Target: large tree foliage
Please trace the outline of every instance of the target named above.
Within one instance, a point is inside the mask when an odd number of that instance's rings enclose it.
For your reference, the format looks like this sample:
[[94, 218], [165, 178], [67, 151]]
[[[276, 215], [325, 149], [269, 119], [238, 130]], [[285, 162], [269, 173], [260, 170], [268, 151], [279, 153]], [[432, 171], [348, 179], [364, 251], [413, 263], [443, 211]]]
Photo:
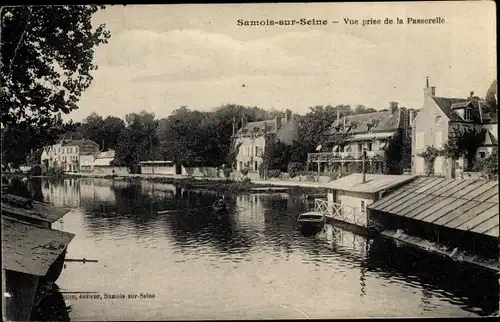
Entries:
[[210, 112], [193, 111], [184, 106], [176, 110], [167, 118], [160, 120], [158, 130], [158, 137], [160, 141], [160, 148], [163, 159], [170, 160], [189, 166], [219, 166], [226, 163], [232, 163], [234, 158], [234, 146], [232, 140], [233, 122], [236, 130], [240, 128], [243, 123], [273, 118], [277, 116], [283, 116], [282, 112], [274, 110], [267, 111], [256, 107], [247, 107], [231, 104], [216, 107]]
[[497, 94], [497, 80], [494, 80], [488, 89], [485, 96], [485, 100], [490, 107], [495, 111], [496, 111], [497, 107], [497, 103], [495, 95]]
[[[43, 146], [52, 144], [57, 140], [63, 138], [62, 133], [75, 133], [76, 125], [71, 122], [64, 124], [60, 118], [56, 117], [52, 121], [53, 125], [49, 128], [43, 129], [32, 127], [25, 123], [20, 124], [17, 126], [10, 126], [3, 128], [1, 133], [2, 145], [1, 153], [2, 163], [5, 166], [10, 163], [15, 168], [24, 163], [40, 163], [39, 158], [29, 158], [31, 153], [41, 149]], [[42, 153], [34, 153], [37, 155]]]
[[335, 137], [326, 135], [332, 124], [336, 120], [337, 116], [341, 117], [346, 115], [350, 115], [354, 113], [349, 105], [339, 105], [335, 107], [329, 105], [327, 106], [317, 106], [311, 107], [308, 113], [298, 119], [299, 126], [298, 129], [298, 136], [299, 140], [296, 140], [292, 146], [291, 157], [291, 161], [304, 163], [307, 159], [307, 154], [315, 151], [316, 147], [319, 145], [332, 145], [332, 140], [335, 140]]
[[102, 150], [116, 149], [122, 131], [125, 127], [125, 122], [119, 118], [111, 116], [104, 118], [96, 113], [92, 113], [84, 119], [81, 129], [82, 136], [99, 144]]
[[143, 111], [140, 113], [131, 113], [126, 116], [126, 120], [127, 126], [121, 130], [116, 147], [116, 156], [114, 162], [114, 164], [126, 166], [132, 169], [138, 165], [140, 161], [151, 160], [155, 160], [158, 153], [157, 151], [159, 142], [157, 134], [158, 121], [155, 118], [154, 114]]
[[1, 93], [0, 98], [2, 126], [14, 126], [23, 123], [42, 128], [51, 127], [53, 119], [53, 114], [60, 111], [66, 114], [78, 108], [77, 103], [84, 90], [88, 88], [92, 80], [91, 71], [98, 68], [92, 62], [95, 47], [102, 43], [106, 43], [110, 35], [103, 24], [93, 29], [91, 23], [91, 16], [104, 6], [89, 5], [81, 6], [66, 5], [62, 6], [21, 6], [7, 8], [1, 11], [1, 62], [0, 71]]

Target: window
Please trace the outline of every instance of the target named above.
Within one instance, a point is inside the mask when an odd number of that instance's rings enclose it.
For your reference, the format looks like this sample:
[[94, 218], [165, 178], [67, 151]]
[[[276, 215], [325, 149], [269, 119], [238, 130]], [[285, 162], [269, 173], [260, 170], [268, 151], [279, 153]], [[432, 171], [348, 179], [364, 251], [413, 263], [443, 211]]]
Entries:
[[262, 148], [258, 146], [256, 146], [256, 156], [262, 156]]
[[479, 155], [481, 159], [484, 159], [486, 156], [486, 152], [482, 151], [478, 153], [480, 154]]
[[442, 131], [436, 131], [435, 138], [435, 144], [436, 148], [438, 148], [442, 147]]
[[361, 212], [364, 213], [366, 212], [366, 202], [363, 200], [361, 200]]
[[439, 115], [435, 117], [435, 123], [438, 124], [441, 122], [441, 118], [443, 118]]
[[370, 143], [372, 142], [368, 143], [368, 149], [367, 147], [368, 151], [372, 151], [372, 143]]
[[424, 134], [423, 132], [420, 132], [416, 133], [416, 139], [415, 137], [416, 145], [416, 149], [420, 149], [424, 147]]
[[363, 151], [363, 144], [362, 143], [358, 143], [358, 151], [361, 152]]
[[471, 110], [470, 108], [466, 108], [465, 111], [465, 118], [463, 119], [467, 120], [471, 120]]

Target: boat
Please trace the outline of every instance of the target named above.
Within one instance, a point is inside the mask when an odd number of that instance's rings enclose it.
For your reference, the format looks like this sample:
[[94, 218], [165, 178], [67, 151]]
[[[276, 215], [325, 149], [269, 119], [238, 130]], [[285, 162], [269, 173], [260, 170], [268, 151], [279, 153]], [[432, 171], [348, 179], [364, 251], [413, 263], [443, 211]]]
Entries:
[[324, 228], [325, 221], [325, 217], [322, 213], [315, 211], [303, 213], [298, 216], [297, 221], [299, 228], [303, 233], [310, 234], [314, 234], [320, 231]]
[[221, 213], [225, 212], [229, 209], [228, 205], [225, 201], [221, 200], [217, 200], [219, 201], [214, 202], [213, 206], [212, 204], [213, 211], [217, 213]]

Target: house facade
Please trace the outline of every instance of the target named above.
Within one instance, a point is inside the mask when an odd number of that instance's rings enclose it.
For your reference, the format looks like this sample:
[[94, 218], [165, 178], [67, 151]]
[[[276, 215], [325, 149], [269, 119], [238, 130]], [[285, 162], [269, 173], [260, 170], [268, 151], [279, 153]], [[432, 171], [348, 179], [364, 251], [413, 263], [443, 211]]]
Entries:
[[[439, 150], [443, 148], [445, 144], [450, 138], [456, 130], [467, 128], [484, 129], [484, 137], [482, 146], [478, 150], [478, 157], [486, 157], [488, 153], [492, 153], [498, 147], [497, 128], [497, 119], [486, 112], [486, 103], [478, 98], [474, 98], [472, 92], [470, 97], [466, 99], [462, 98], [449, 98], [436, 96], [435, 87], [429, 86], [429, 79], [424, 89], [424, 102], [421, 110], [415, 118], [412, 127], [412, 174], [423, 175], [429, 173], [424, 158], [420, 155], [426, 151], [428, 147], [432, 146]], [[465, 159], [460, 159], [457, 163], [446, 160], [444, 156], [437, 156], [434, 162], [433, 169], [435, 175], [454, 176], [457, 167], [463, 169], [467, 167]]]
[[265, 150], [269, 140], [279, 140], [288, 143], [292, 143], [297, 134], [297, 124], [291, 111], [287, 110], [284, 118], [276, 117], [275, 119], [255, 122], [246, 123], [244, 119], [242, 121], [242, 127], [237, 131], [233, 135], [234, 144], [238, 149], [236, 156], [236, 170], [241, 171], [246, 168], [249, 171], [257, 172], [262, 164]]
[[[333, 171], [338, 167], [350, 162], [359, 162], [365, 150], [368, 158], [377, 158], [381, 160], [385, 155], [391, 143], [396, 139], [407, 140], [411, 140], [411, 123], [416, 113], [413, 109], [399, 108], [397, 102], [390, 102], [389, 109], [382, 111], [364, 114], [352, 115], [340, 117], [338, 111], [337, 119], [332, 125], [330, 129], [325, 135], [325, 143], [316, 148], [317, 152], [308, 154], [308, 162], [314, 164], [319, 172], [326, 172]], [[401, 160], [402, 164], [407, 164], [406, 167], [410, 168], [410, 159], [408, 156], [408, 160]]]
[[79, 171], [80, 167], [81, 156], [88, 155], [92, 155], [92, 157], [99, 152], [99, 145], [91, 140], [85, 139], [79, 140], [63, 140], [51, 146], [44, 147], [41, 156], [41, 164], [45, 165], [48, 168], [59, 168], [64, 171], [71, 172]]

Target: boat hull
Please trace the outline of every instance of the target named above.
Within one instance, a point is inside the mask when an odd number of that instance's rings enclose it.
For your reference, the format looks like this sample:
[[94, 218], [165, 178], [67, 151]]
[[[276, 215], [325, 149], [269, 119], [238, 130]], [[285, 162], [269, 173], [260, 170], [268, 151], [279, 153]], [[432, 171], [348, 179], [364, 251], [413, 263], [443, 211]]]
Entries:
[[324, 227], [324, 223], [323, 221], [317, 222], [305, 221], [307, 222], [298, 222], [299, 229], [302, 233], [307, 235], [314, 234], [315, 234], [321, 231]]

